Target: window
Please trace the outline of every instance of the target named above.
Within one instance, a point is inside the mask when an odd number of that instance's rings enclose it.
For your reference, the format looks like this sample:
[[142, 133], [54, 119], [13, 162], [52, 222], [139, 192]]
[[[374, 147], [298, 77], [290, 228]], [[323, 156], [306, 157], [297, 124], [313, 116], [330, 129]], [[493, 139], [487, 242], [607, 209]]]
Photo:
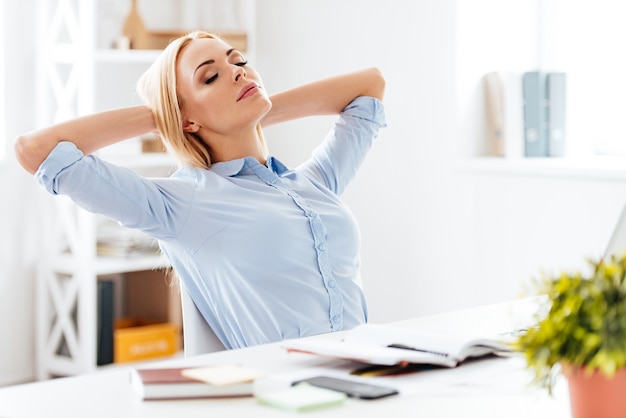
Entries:
[[623, 52], [623, 41], [626, 37], [626, 26], [622, 23], [626, 17], [626, 3], [620, 0], [595, 0], [591, 1], [549, 0], [540, 9], [543, 40], [540, 61], [546, 69], [554, 68], [568, 73], [567, 107], [568, 117], [568, 137], [571, 143], [578, 144], [597, 154], [619, 154], [626, 155], [626, 127], [623, 122], [626, 116], [626, 102], [622, 99], [626, 93], [626, 57]]
[[622, 0], [496, 0], [459, 0], [457, 4], [458, 12], [457, 33], [459, 48], [459, 87], [461, 91], [461, 111], [471, 120], [476, 117], [471, 107], [479, 103], [469, 101], [477, 94], [478, 82], [485, 73], [497, 70], [522, 72], [540, 69], [546, 71], [561, 71], [567, 73], [567, 122], [566, 131], [568, 156], [577, 157], [598, 154], [626, 155], [626, 112], [626, 56], [623, 52], [623, 43], [626, 38], [626, 3]]

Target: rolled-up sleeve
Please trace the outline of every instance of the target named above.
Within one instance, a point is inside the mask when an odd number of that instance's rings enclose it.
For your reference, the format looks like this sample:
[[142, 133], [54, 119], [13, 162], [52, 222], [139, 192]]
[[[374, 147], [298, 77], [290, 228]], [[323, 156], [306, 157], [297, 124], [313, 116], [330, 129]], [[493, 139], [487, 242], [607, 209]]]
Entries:
[[365, 158], [381, 128], [386, 126], [384, 107], [383, 103], [376, 98], [363, 96], [356, 98], [343, 110], [333, 128], [328, 134], [322, 144], [315, 149], [311, 158], [299, 168], [304, 174], [324, 183], [328, 188], [338, 195], [342, 194], [355, 175]]
[[35, 177], [40, 184], [49, 192], [53, 194], [58, 194], [56, 180], [59, 173], [79, 160], [83, 158], [83, 154], [72, 142], [60, 142], [53, 150], [35, 174]]
[[101, 214], [117, 221], [124, 226], [139, 229], [158, 239], [169, 239], [175, 236], [181, 225], [177, 225], [178, 220], [185, 217], [180, 213], [188, 210], [188, 203], [193, 199], [194, 189], [189, 183], [178, 179], [146, 179], [128, 168], [115, 165], [91, 155], [85, 156], [70, 142], [61, 142], [53, 150], [37, 171], [35, 177], [48, 192], [57, 195], [66, 195], [85, 210]]

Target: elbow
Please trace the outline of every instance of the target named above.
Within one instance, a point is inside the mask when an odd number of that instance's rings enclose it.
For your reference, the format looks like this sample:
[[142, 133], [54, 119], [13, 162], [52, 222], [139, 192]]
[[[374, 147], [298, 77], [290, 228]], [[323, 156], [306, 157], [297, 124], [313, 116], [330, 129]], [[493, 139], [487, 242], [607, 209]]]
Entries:
[[367, 93], [366, 95], [370, 96], [382, 101], [384, 97], [384, 94], [386, 85], [386, 81], [381, 71], [378, 68], [375, 67], [368, 69], [370, 81], [368, 84]]
[[17, 137], [14, 141], [13, 146], [15, 155], [17, 160], [23, 168], [27, 170], [29, 173], [34, 174], [37, 170], [39, 168], [39, 164], [34, 163], [32, 155], [33, 153], [27, 136], [22, 135]]

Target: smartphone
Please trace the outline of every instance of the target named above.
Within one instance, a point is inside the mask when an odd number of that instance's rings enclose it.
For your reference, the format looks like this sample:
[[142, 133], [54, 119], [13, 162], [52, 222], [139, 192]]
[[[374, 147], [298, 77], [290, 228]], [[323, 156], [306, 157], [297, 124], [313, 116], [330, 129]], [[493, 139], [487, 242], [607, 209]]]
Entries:
[[314, 386], [320, 387], [345, 393], [347, 396], [355, 398], [371, 400], [398, 394], [399, 392], [395, 389], [388, 387], [359, 382], [327, 376], [317, 376], [315, 377], [309, 378], [297, 381], [291, 385], [295, 385], [299, 383], [306, 382]]

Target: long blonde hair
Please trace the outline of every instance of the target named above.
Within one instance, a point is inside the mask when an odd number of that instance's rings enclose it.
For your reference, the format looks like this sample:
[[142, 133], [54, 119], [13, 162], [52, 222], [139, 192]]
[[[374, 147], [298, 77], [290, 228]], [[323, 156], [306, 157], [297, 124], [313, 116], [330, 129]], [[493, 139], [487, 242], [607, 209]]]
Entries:
[[[195, 31], [180, 37], [170, 43], [146, 72], [140, 78], [137, 85], [137, 92], [148, 108], [152, 111], [158, 131], [165, 146], [177, 158], [179, 166], [187, 166], [207, 169], [211, 167], [211, 156], [207, 145], [197, 135], [183, 131], [183, 120], [180, 108], [180, 100], [177, 94], [176, 62], [182, 49], [193, 40], [206, 38], [217, 39], [222, 39], [214, 34], [201, 31]], [[257, 128], [262, 147], [266, 150], [266, 146], [260, 124]]]

